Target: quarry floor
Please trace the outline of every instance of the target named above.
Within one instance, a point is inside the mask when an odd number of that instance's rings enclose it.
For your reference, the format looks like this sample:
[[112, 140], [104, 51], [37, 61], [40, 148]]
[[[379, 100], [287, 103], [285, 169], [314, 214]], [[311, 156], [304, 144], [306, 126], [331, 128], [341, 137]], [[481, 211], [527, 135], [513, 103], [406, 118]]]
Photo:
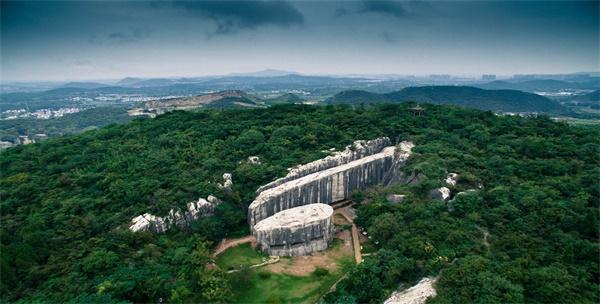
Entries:
[[[232, 286], [235, 295], [234, 302], [239, 301], [247, 302], [249, 298], [253, 299], [251, 303], [279, 302], [284, 303], [313, 303], [334, 286], [355, 264], [362, 260], [360, 241], [368, 241], [358, 230], [353, 221], [354, 216], [352, 211], [340, 206], [334, 213], [335, 235], [331, 245], [327, 250], [314, 253], [310, 256], [290, 257], [282, 257], [275, 263], [262, 266], [251, 269], [249, 286], [240, 287]], [[217, 266], [226, 271], [231, 275], [235, 275], [236, 269], [263, 263], [269, 258], [255, 248], [256, 242], [252, 235], [237, 239], [226, 239], [220, 242], [213, 254]], [[325, 269], [326, 271], [320, 270], [321, 274], [314, 270]]]

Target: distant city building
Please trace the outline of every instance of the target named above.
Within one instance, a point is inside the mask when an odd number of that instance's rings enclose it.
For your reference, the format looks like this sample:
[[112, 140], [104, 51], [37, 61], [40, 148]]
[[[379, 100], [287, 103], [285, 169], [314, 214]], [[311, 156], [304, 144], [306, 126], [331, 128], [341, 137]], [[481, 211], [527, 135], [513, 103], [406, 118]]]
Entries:
[[496, 79], [496, 75], [492, 74], [483, 74], [481, 77], [482, 80], [486, 80], [491, 81], [489, 80], [494, 80]]

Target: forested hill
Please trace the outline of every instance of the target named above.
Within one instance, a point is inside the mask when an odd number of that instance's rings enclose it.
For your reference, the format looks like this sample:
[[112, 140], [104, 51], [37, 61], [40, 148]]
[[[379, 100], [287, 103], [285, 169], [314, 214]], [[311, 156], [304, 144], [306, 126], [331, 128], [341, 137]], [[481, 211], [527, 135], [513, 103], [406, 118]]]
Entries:
[[408, 87], [395, 92], [380, 94], [363, 91], [351, 90], [341, 92], [327, 100], [326, 103], [335, 104], [364, 104], [386, 102], [402, 102], [409, 101], [430, 103], [437, 104], [453, 104], [485, 110], [490, 110], [508, 112], [526, 112], [559, 113], [564, 112], [567, 110], [559, 104], [545, 97], [536, 94], [513, 90], [488, 90], [465, 86], [425, 86], [421, 87]]
[[[0, 270], [0, 293], [2, 302], [54, 302], [104, 303], [122, 301], [148, 303], [163, 302], [188, 303], [233, 302], [231, 285], [241, 284], [245, 278], [204, 267], [211, 260], [210, 247], [223, 237], [237, 237], [247, 234], [246, 210], [258, 186], [286, 174], [286, 168], [323, 157], [331, 146], [340, 149], [354, 140], [387, 136], [395, 140], [412, 140], [416, 145], [406, 170], [424, 173], [426, 177], [400, 205], [391, 205], [379, 196], [358, 209], [358, 223], [382, 242], [375, 245], [376, 253], [352, 270], [325, 300], [332, 303], [380, 303], [399, 283], [410, 284], [422, 277], [441, 274], [436, 303], [502, 303], [597, 302], [599, 272], [598, 225], [600, 159], [598, 153], [600, 133], [595, 128], [579, 128], [545, 118], [499, 117], [489, 112], [451, 106], [425, 105], [425, 114], [417, 117], [410, 112], [411, 103], [358, 106], [332, 105], [325, 106], [279, 105], [263, 109], [204, 110], [196, 112], [175, 111], [149, 119], [137, 119], [124, 125], [111, 125], [77, 135], [2, 150], [0, 154]], [[225, 199], [213, 216], [199, 220], [187, 231], [171, 231], [163, 235], [130, 232], [127, 228], [131, 218], [145, 212], [163, 216], [169, 209], [211, 194]], [[477, 187], [478, 191], [450, 204], [429, 199], [428, 190], [440, 186], [448, 171], [463, 176], [453, 191], [465, 191], [466, 187]], [[215, 186], [225, 171], [233, 174], [233, 193], [228, 197]], [[244, 161], [250, 156], [259, 156], [262, 164], [257, 165]]]

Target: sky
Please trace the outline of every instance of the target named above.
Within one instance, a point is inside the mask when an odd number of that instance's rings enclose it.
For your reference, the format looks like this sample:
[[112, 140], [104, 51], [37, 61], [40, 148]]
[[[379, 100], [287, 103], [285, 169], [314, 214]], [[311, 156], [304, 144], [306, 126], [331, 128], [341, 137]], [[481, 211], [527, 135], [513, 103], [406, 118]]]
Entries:
[[0, 9], [0, 81], [15, 81], [115, 79], [126, 77], [187, 77], [249, 72], [267, 69], [278, 69], [307, 74], [394, 74], [411, 75], [450, 74], [454, 75], [560, 73], [600, 70], [599, 1], [419, 1], [360, 0], [346, 1], [137, 1], [2, 1]]

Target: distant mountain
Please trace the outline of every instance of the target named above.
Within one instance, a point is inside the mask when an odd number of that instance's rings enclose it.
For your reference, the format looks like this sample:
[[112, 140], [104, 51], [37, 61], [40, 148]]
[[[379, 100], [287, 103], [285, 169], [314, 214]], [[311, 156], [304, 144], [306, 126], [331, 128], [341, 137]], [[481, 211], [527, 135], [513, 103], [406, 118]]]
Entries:
[[532, 92], [537, 91], [550, 91], [565, 90], [588, 89], [600, 89], [600, 81], [573, 82], [560, 80], [546, 79], [532, 79], [534, 80], [518, 81], [493, 81], [488, 83], [477, 85], [477, 87], [487, 89], [508, 89]]
[[150, 78], [152, 79], [139, 80], [141, 81], [131, 83], [129, 86], [136, 87], [160, 87], [169, 86], [174, 84], [178, 82], [172, 79], [160, 78]]
[[275, 77], [288, 75], [293, 74], [297, 74], [297, 73], [289, 71], [278, 70], [274, 69], [266, 69], [264, 70], [255, 72], [245, 73], [231, 73], [226, 76], [228, 76], [239, 77], [237, 76], [250, 77]]
[[70, 82], [65, 84], [58, 87], [56, 88], [72, 88], [91, 89], [95, 89], [104, 87], [108, 87], [109, 85], [101, 83], [93, 82]]
[[130, 86], [135, 84], [144, 80], [145, 79], [132, 77], [127, 77], [122, 79], [115, 84], [118, 86]]
[[394, 92], [384, 94], [380, 94], [362, 91], [344, 91], [326, 100], [325, 103], [344, 103], [351, 104], [389, 102], [402, 102], [411, 101], [438, 104], [452, 104], [487, 110], [510, 112], [531, 112], [560, 113], [566, 111], [560, 104], [540, 95], [513, 90], [486, 90], [478, 88], [465, 86], [424, 86], [422, 87], [410, 87]]

